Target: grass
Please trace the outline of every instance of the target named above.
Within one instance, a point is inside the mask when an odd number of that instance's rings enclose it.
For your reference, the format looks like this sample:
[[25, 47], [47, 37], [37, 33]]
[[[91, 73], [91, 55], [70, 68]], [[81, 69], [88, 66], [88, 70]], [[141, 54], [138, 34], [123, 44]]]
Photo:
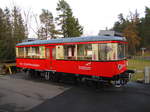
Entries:
[[138, 79], [142, 80], [144, 77], [144, 72], [143, 72], [145, 67], [148, 66], [150, 67], [150, 60], [146, 60], [136, 59], [129, 59], [128, 62], [128, 69], [132, 69], [137, 71], [138, 72], [134, 74], [131, 80], [134, 81], [138, 80]]
[[150, 60], [146, 60], [134, 59], [129, 59], [128, 62], [129, 65], [128, 66], [129, 69], [132, 69], [143, 70], [145, 66], [150, 66]]
[[[147, 51], [146, 53], [145, 51], [143, 56], [150, 56], [150, 52]], [[142, 55], [141, 51], [136, 54], [138, 56], [142, 56]]]
[[150, 55], [149, 51], [147, 54], [147, 52], [143, 55], [146, 56], [150, 56]]

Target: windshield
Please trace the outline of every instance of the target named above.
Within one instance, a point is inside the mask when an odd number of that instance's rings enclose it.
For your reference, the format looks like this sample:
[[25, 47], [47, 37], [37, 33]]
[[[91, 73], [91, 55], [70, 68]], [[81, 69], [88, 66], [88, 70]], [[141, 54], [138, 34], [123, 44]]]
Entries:
[[125, 44], [120, 44], [119, 42], [118, 47], [118, 59], [124, 59], [126, 56], [126, 51]]
[[119, 43], [101, 43], [103, 44], [99, 44], [99, 60], [118, 60], [125, 59], [125, 44]]

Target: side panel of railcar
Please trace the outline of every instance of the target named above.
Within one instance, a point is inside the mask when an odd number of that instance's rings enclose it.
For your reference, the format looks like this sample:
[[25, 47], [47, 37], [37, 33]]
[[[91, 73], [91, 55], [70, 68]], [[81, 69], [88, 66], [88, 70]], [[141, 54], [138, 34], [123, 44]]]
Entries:
[[69, 73], [80, 74], [94, 76], [108, 77], [112, 77], [123, 72], [127, 69], [126, 66], [126, 60], [121, 61], [107, 62], [101, 62], [79, 61], [74, 61], [56, 60], [50, 61], [50, 63], [48, 63], [49, 61], [45, 59], [41, 60], [35, 59], [17, 59], [17, 67], [33, 69], [42, 70], [50, 71], [51, 70], [59, 72]]
[[21, 58], [17, 58], [16, 61], [16, 66], [22, 68], [34, 69], [41, 70], [49, 70], [50, 68], [46, 60], [44, 59], [31, 59]]
[[114, 77], [112, 76], [117, 75], [124, 72], [127, 69], [126, 66], [127, 61], [126, 60], [110, 62], [97, 62], [91, 61], [93, 62], [87, 61], [72, 61], [57, 60], [54, 64], [56, 68], [56, 71], [61, 72], [70, 73], [79, 74], [95, 76], [110, 77]]

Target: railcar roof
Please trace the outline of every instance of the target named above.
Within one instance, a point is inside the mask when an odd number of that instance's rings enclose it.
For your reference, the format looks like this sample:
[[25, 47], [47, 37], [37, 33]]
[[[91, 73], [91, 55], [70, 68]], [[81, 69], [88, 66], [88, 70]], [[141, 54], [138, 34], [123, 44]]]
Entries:
[[85, 37], [79, 37], [65, 38], [54, 39], [46, 40], [38, 40], [29, 42], [25, 42], [19, 43], [15, 46], [31, 45], [35, 45], [46, 44], [50, 44], [65, 43], [80, 42], [84, 42], [99, 41], [126, 41], [125, 37], [110, 36], [87, 36]]

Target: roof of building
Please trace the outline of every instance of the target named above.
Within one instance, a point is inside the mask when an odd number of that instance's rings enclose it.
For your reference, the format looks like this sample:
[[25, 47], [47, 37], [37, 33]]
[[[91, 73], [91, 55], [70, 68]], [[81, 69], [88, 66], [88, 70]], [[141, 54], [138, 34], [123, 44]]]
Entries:
[[17, 46], [30, 45], [34, 45], [47, 44], [51, 44], [64, 43], [79, 42], [84, 42], [99, 41], [126, 41], [125, 37], [110, 36], [87, 36], [85, 37], [79, 37], [65, 38], [54, 39], [46, 40], [37, 40], [29, 42], [26, 42], [18, 43]]
[[100, 30], [99, 34], [97, 35], [102, 36], [117, 36], [122, 37], [122, 33], [111, 30]]
[[21, 41], [24, 42], [29, 42], [34, 41], [39, 39], [35, 38], [28, 38]]

